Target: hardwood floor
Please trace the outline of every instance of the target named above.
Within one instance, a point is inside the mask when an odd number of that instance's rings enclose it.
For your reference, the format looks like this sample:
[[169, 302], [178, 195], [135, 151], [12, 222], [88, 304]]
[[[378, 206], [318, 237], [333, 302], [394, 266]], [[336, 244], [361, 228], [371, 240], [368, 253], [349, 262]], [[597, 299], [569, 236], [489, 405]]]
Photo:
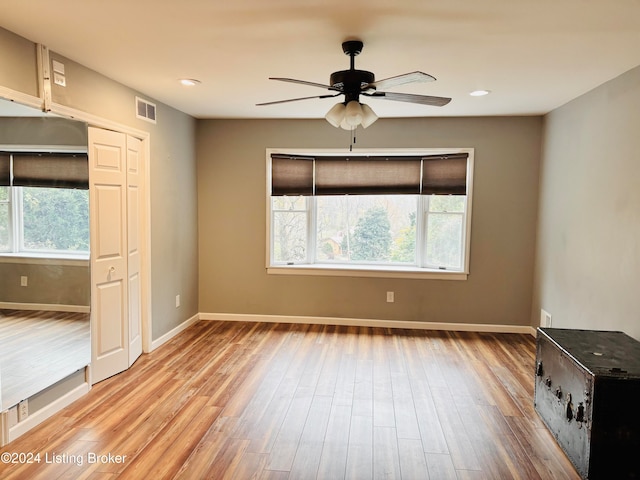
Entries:
[[91, 359], [90, 329], [89, 314], [53, 311], [9, 310], [0, 309], [0, 382], [2, 390], [2, 411], [41, 391], [90, 363]]
[[[535, 341], [529, 335], [466, 333], [375, 328], [215, 322], [200, 321], [151, 354], [143, 355], [130, 370], [95, 385], [91, 392], [37, 428], [3, 448], [0, 452], [40, 453], [41, 463], [16, 465], [0, 464], [0, 478], [147, 479], [373, 479], [382, 478], [423, 479], [579, 479], [576, 473], [536, 414], [532, 406]], [[113, 456], [94, 463], [94, 454]], [[59, 454], [58, 463], [44, 463], [55, 458]]]

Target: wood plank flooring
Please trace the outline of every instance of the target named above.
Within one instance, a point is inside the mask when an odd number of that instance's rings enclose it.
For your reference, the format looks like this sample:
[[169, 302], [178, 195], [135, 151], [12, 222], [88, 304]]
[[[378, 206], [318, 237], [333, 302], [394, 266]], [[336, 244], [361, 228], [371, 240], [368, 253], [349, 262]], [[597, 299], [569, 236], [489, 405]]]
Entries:
[[[41, 463], [16, 465], [0, 464], [0, 478], [7, 479], [270, 479], [473, 479], [579, 479], [576, 473], [536, 414], [532, 406], [535, 341], [530, 335], [469, 333], [373, 328], [200, 321], [151, 354], [143, 355], [130, 370], [95, 385], [91, 392], [37, 428], [3, 448], [0, 452], [40, 453]], [[92, 463], [93, 454], [119, 456]], [[64, 455], [59, 463], [43, 463], [54, 454]]]
[[53, 311], [10, 310], [2, 309], [0, 313], [0, 383], [2, 390], [2, 411], [41, 391], [90, 363], [91, 359], [90, 329], [89, 314]]

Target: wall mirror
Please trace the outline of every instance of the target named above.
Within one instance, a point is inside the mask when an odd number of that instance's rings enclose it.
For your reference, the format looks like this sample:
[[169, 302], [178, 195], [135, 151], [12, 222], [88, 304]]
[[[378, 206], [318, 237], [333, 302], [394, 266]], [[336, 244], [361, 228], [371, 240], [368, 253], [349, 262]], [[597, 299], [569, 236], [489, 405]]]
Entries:
[[38, 393], [89, 364], [91, 360], [90, 323], [89, 202], [86, 124], [48, 114], [0, 98], [0, 390], [1, 408], [5, 410]]

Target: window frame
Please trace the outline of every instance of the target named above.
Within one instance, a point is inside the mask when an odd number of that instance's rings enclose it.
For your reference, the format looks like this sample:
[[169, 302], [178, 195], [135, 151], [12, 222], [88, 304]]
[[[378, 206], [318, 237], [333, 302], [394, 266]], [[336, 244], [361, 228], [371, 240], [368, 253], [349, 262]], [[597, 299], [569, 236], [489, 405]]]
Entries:
[[[306, 233], [308, 237], [306, 257], [306, 263], [285, 264], [273, 262], [273, 234], [272, 229], [273, 215], [271, 189], [271, 162], [272, 154], [316, 156], [346, 153], [341, 149], [311, 149], [267, 148], [266, 153], [266, 268], [267, 274], [290, 275], [309, 275], [427, 279], [450, 280], [466, 280], [469, 274], [473, 188], [474, 148], [368, 149], [349, 152], [349, 156], [374, 156], [378, 155], [425, 156], [463, 153], [467, 153], [467, 181], [466, 210], [460, 214], [463, 218], [462, 250], [463, 258], [461, 270], [447, 270], [416, 266], [392, 265], [321, 263], [310, 263], [315, 256], [316, 241], [315, 222], [315, 198], [310, 196], [306, 203], [308, 220]], [[429, 202], [427, 198], [418, 198], [417, 214], [425, 217], [420, 228], [416, 232], [416, 244], [422, 244], [427, 234], [427, 221]], [[420, 257], [425, 249], [416, 247], [416, 252], [418, 265], [425, 264]]]

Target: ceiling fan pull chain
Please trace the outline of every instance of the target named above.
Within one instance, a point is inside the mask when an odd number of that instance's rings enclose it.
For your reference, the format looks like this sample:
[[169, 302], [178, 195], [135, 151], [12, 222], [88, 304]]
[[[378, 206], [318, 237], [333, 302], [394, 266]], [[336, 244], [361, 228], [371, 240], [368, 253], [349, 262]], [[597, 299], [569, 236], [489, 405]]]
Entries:
[[353, 146], [356, 142], [356, 138], [355, 131], [356, 129], [352, 127], [350, 130], [350, 145], [349, 150], [350, 152], [353, 151]]

